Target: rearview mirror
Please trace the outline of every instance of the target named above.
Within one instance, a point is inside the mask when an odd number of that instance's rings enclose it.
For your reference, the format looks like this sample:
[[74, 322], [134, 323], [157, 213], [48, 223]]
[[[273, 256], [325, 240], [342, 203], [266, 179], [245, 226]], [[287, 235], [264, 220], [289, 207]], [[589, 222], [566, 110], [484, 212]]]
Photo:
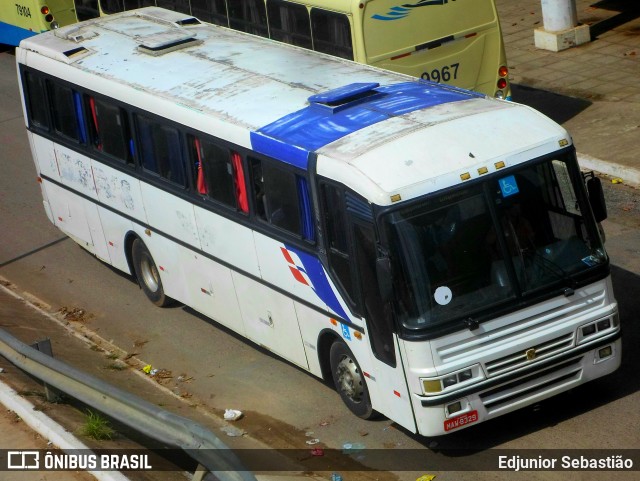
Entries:
[[589, 200], [596, 222], [601, 222], [607, 218], [607, 210], [602, 185], [600, 180], [598, 177], [592, 176], [586, 183]]

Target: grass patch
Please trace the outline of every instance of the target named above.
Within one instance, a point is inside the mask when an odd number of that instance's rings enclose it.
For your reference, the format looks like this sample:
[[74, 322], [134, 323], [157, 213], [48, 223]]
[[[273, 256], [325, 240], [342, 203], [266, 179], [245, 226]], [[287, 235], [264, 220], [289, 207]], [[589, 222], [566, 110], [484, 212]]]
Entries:
[[98, 413], [88, 410], [85, 417], [85, 422], [80, 431], [84, 435], [96, 440], [110, 440], [115, 436], [116, 432], [111, 427], [108, 420]]
[[127, 364], [119, 360], [117, 360], [105, 366], [105, 369], [116, 371], [120, 371], [125, 370], [128, 366]]

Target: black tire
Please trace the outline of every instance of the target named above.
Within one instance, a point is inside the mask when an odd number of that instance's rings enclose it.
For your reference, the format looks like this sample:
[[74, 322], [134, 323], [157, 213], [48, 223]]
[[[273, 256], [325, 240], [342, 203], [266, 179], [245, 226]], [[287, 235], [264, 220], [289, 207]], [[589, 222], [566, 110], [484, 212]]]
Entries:
[[149, 251], [140, 239], [135, 239], [132, 246], [132, 257], [135, 273], [138, 283], [145, 294], [151, 302], [160, 307], [164, 307], [173, 303], [172, 299], [165, 295], [160, 276], [155, 263]]
[[330, 351], [330, 362], [333, 381], [336, 389], [349, 410], [362, 419], [371, 419], [377, 417], [377, 412], [373, 410], [365, 378], [360, 367], [351, 351], [343, 341], [337, 341], [332, 344]]

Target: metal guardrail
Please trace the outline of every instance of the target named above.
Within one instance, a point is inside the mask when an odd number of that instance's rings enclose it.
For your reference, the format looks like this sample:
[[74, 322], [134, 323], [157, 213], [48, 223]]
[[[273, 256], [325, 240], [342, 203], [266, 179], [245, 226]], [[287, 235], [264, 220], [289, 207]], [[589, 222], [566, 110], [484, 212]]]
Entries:
[[[132, 394], [115, 387], [23, 343], [4, 330], [0, 329], [0, 354], [21, 369], [61, 391], [96, 409], [153, 439], [181, 448], [209, 472], [222, 481], [256, 481], [255, 476], [243, 466], [235, 454], [214, 434], [196, 422], [162, 409]], [[199, 467], [193, 479], [202, 479], [204, 472]]]

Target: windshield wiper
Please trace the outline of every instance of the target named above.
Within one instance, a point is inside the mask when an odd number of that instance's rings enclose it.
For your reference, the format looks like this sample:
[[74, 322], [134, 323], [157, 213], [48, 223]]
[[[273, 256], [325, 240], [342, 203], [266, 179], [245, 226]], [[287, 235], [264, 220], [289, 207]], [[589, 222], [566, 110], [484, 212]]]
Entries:
[[572, 296], [574, 294], [577, 287], [577, 282], [558, 264], [546, 258], [537, 251], [532, 251], [534, 262], [538, 259], [542, 262], [538, 263], [545, 271], [552, 274], [557, 279], [564, 281], [565, 285], [568, 285], [563, 292], [566, 297]]

